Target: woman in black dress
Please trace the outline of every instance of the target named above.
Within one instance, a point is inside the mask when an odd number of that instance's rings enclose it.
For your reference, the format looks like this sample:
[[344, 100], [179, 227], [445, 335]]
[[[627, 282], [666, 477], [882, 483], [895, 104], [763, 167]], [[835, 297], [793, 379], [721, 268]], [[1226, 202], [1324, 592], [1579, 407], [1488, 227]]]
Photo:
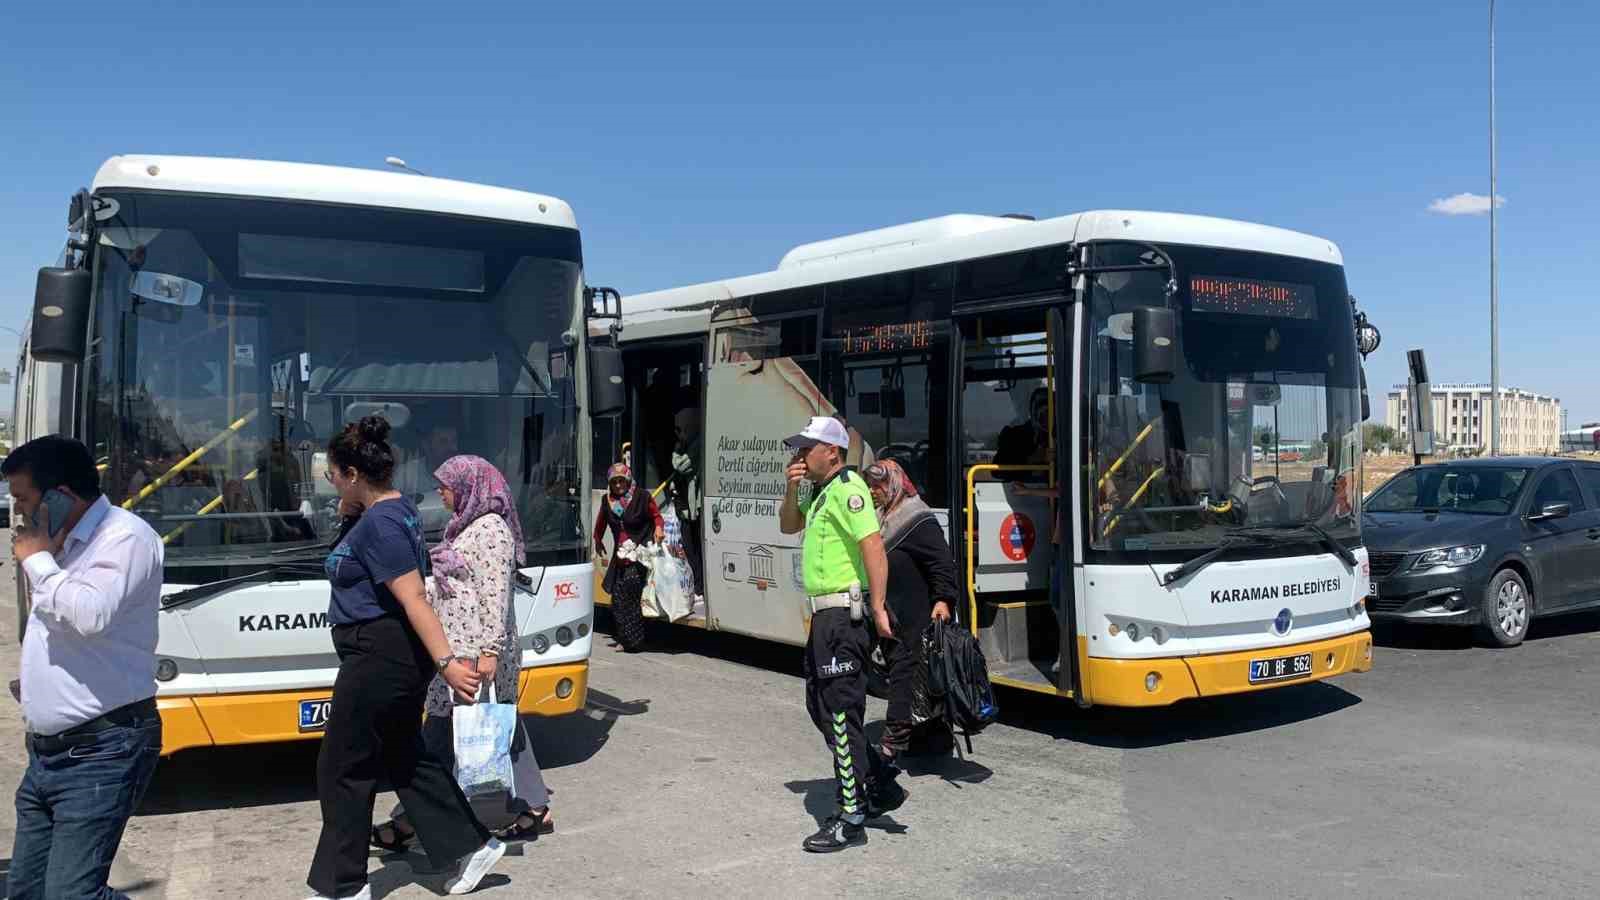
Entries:
[[628, 465], [617, 463], [608, 470], [608, 494], [597, 515], [593, 534], [595, 554], [604, 561], [606, 554], [603, 540], [608, 530], [612, 536], [614, 550], [602, 586], [611, 599], [611, 608], [618, 642], [627, 653], [640, 649], [644, 640], [644, 626], [640, 598], [649, 573], [643, 564], [629, 557], [652, 542], [660, 544], [665, 538], [664, 522], [650, 491], [637, 488]]
[[915, 486], [896, 462], [885, 459], [862, 470], [879, 513], [880, 529], [889, 563], [887, 602], [895, 633], [887, 644], [889, 676], [888, 708], [880, 752], [891, 763], [900, 754], [914, 749], [937, 753], [948, 752], [953, 743], [948, 729], [938, 717], [915, 723], [912, 713], [913, 680], [918, 666], [923, 665], [922, 636], [931, 620], [951, 621], [957, 589], [952, 553], [936, 516], [918, 495]]

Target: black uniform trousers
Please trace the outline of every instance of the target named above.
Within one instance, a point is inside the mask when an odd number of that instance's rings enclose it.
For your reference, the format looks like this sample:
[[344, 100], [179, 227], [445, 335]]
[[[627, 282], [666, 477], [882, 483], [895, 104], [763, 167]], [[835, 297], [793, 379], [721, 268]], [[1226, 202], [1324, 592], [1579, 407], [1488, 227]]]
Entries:
[[817, 611], [812, 618], [803, 667], [807, 688], [807, 708], [816, 727], [822, 734], [835, 771], [839, 814], [847, 820], [858, 824], [867, 814], [869, 797], [883, 773], [884, 765], [876, 750], [869, 745], [863, 731], [866, 696], [866, 667], [871, 645], [867, 622], [852, 622], [848, 608], [830, 608]]
[[386, 778], [397, 794], [434, 869], [444, 869], [486, 844], [490, 834], [475, 817], [452, 773], [423, 747], [421, 730], [424, 696], [435, 670], [427, 651], [406, 621], [394, 615], [333, 629], [333, 640], [340, 659], [326, 730], [318, 757], [317, 784], [323, 824], [307, 882], [320, 895], [334, 897], [354, 895], [366, 884], [369, 835], [379, 778]]

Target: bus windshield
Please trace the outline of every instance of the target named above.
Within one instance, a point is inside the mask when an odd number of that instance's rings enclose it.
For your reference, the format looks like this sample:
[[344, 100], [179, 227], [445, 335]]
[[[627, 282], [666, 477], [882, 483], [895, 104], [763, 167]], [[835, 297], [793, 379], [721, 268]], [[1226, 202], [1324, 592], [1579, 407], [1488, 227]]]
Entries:
[[516, 494], [531, 564], [577, 563], [585, 560], [578, 516], [585, 474], [577, 467], [579, 413], [574, 384], [583, 277], [576, 230], [388, 209], [271, 200], [128, 192], [109, 195], [117, 214], [103, 225], [95, 255], [96, 310], [85, 378], [87, 431], [108, 497], [143, 516], [164, 538], [169, 566], [230, 566], [319, 557], [337, 528], [336, 493], [325, 477], [327, 443], [345, 424], [374, 413], [389, 418], [398, 462], [394, 486], [417, 501], [428, 536], [437, 540], [448, 520], [431, 473], [458, 452], [480, 455], [501, 469]]
[[[1088, 358], [1092, 514], [1090, 548], [1111, 553], [1189, 550], [1216, 546], [1230, 531], [1244, 527], [1279, 527], [1305, 534], [1309, 523], [1347, 544], [1359, 536], [1358, 446], [1360, 376], [1350, 303], [1341, 267], [1299, 258], [1197, 247], [1163, 246], [1174, 267], [1094, 274], [1089, 285]], [[1176, 311], [1177, 366], [1170, 384], [1140, 383], [1134, 376], [1133, 311], [1143, 305]], [[1109, 242], [1095, 246], [1096, 266], [1130, 266], [1160, 262], [1152, 247]]]

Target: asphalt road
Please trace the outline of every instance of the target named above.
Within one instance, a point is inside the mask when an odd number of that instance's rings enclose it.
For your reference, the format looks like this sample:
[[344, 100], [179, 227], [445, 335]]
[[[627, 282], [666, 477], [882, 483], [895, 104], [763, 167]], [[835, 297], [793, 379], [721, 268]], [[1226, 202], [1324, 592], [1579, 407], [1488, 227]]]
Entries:
[[[1474, 648], [1457, 632], [1384, 632], [1373, 672], [1340, 681], [1152, 712], [1076, 711], [1028, 694], [1001, 692], [1004, 720], [976, 739], [974, 756], [913, 769], [910, 802], [871, 831], [867, 848], [827, 857], [804, 855], [798, 845], [832, 803], [827, 758], [804, 712], [797, 651], [720, 635], [669, 631], [664, 650], [629, 657], [602, 645], [595, 653], [589, 707], [582, 714], [536, 723], [535, 743], [555, 795], [556, 833], [514, 849], [480, 890], [482, 896], [1085, 896], [1108, 897], [1589, 896], [1600, 877], [1591, 837], [1600, 827], [1592, 749], [1600, 744], [1600, 718], [1595, 709], [1600, 616], [1538, 624], [1526, 646], [1506, 652]], [[138, 897], [299, 897], [320, 821], [313, 786], [314, 743], [186, 752], [165, 761], [123, 844], [112, 883]], [[434, 897], [443, 883], [419, 855], [372, 857], [374, 896]], [[0, 784], [10, 790], [24, 765], [18, 710], [7, 703], [0, 738], [15, 750], [0, 759]], [[9, 565], [0, 585], [0, 670], [16, 667], [14, 599]], [[15, 815], [0, 807], [0, 854], [8, 855]]]

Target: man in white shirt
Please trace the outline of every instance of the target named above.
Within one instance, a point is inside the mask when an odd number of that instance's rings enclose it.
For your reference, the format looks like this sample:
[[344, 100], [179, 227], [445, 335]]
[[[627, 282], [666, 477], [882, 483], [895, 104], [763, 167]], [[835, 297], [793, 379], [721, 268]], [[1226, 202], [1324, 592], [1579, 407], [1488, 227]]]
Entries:
[[23, 640], [19, 694], [26, 727], [28, 766], [16, 793], [16, 836], [7, 880], [10, 898], [122, 897], [106, 883], [126, 822], [147, 789], [160, 754], [162, 729], [154, 698], [163, 547], [157, 534], [138, 516], [111, 505], [101, 491], [95, 462], [82, 442], [50, 435], [21, 445], [0, 464], [15, 503], [13, 551], [27, 578], [32, 605]]

